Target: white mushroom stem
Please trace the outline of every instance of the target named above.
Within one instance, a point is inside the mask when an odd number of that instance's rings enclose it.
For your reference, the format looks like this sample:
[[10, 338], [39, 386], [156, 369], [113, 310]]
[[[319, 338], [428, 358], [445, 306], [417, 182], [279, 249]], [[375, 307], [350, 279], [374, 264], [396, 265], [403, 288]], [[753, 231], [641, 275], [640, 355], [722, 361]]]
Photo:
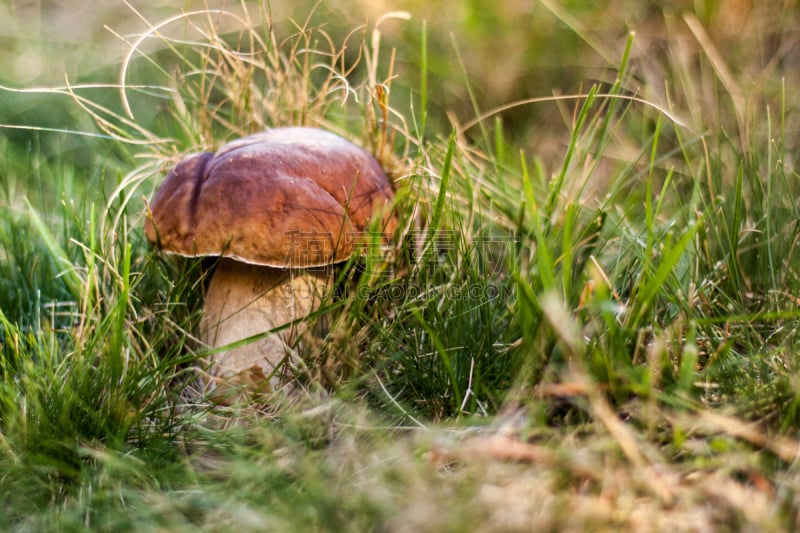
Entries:
[[[271, 330], [307, 316], [317, 308], [329, 285], [329, 273], [324, 270], [280, 269], [247, 264], [229, 259], [221, 259], [217, 266], [206, 295], [201, 323], [202, 340], [211, 348], [220, 348]], [[307, 326], [300, 322], [254, 341], [210, 355], [211, 388], [221, 386], [220, 394], [233, 385], [246, 385], [270, 375], [269, 384], [273, 390], [280, 386], [285, 362], [290, 364], [298, 358], [294, 348]]]

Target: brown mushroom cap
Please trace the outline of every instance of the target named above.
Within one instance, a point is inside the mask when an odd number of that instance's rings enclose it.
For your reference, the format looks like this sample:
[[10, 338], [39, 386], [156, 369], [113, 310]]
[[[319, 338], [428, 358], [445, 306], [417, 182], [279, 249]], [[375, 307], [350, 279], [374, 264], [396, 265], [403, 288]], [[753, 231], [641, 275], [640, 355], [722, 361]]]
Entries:
[[381, 210], [386, 231], [393, 231], [394, 223], [386, 208], [395, 196], [389, 182], [377, 161], [365, 150], [334, 134], [319, 129], [298, 127], [274, 129], [230, 142], [214, 154], [206, 152], [188, 156], [172, 169], [158, 190], [151, 204], [152, 217], [145, 220], [145, 233], [162, 251], [187, 256], [221, 255], [249, 263], [280, 268], [321, 266], [347, 260], [357, 246], [359, 233], [366, 231], [376, 210]]

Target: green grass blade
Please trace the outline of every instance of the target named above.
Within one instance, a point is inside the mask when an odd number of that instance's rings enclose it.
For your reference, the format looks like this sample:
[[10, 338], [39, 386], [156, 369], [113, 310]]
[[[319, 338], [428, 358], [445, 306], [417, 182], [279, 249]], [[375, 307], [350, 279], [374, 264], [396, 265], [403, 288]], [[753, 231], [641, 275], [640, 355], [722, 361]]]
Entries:
[[45, 245], [51, 257], [62, 270], [60, 276], [70, 292], [77, 301], [80, 301], [83, 290], [83, 281], [76, 268], [66, 252], [58, 242], [52, 233], [42, 219], [36, 209], [25, 198], [28, 216], [34, 227], [39, 237]]
[[442, 168], [439, 189], [430, 225], [432, 231], [442, 225], [450, 178], [455, 148], [455, 132], [452, 132], [447, 146], [447, 150]]
[[538, 267], [538, 274], [541, 279], [542, 286], [544, 290], [553, 290], [555, 287], [555, 267], [552, 254], [545, 236], [546, 230], [544, 226], [545, 222], [540, 214], [524, 155], [522, 152], [520, 156], [522, 172], [522, 177], [523, 189], [526, 202], [528, 217], [530, 218], [536, 245], [535, 254]]

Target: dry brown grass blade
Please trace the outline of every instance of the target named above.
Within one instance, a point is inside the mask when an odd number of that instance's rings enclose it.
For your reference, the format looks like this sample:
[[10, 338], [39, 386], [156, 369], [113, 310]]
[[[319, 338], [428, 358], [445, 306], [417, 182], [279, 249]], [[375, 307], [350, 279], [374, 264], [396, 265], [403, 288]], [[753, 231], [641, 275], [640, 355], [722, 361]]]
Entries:
[[714, 429], [728, 434], [757, 446], [768, 450], [787, 463], [794, 463], [800, 456], [800, 442], [786, 437], [767, 435], [763, 429], [756, 423], [748, 423], [738, 418], [719, 414], [709, 411], [702, 411], [700, 415], [700, 421]]
[[[541, 103], [548, 103], [566, 101], [574, 101], [578, 106], [581, 101], [586, 99], [588, 94], [580, 94], [557, 95], [527, 98], [502, 105], [483, 113], [459, 126], [459, 132], [463, 132], [472, 128], [491, 117], [516, 108]], [[655, 110], [659, 113], [678, 126], [688, 128], [687, 123], [679, 118], [678, 116], [666, 108], [652, 101], [641, 97], [629, 95], [600, 93], [593, 96], [597, 99], [613, 99], [638, 103]]]
[[622, 421], [606, 399], [599, 387], [589, 376], [581, 363], [585, 349], [579, 325], [556, 294], [551, 292], [543, 294], [540, 300], [543, 312], [545, 317], [566, 351], [572, 367], [569, 375], [565, 382], [569, 384], [573, 392], [582, 391], [588, 401], [591, 415], [602, 424], [617, 443], [625, 456], [639, 474], [642, 482], [666, 505], [670, 505], [674, 500], [674, 492], [658, 472], [663, 469], [664, 463], [655, 450], [648, 449], [646, 455], [642, 450], [634, 432]]
[[615, 58], [614, 54], [599, 40], [594, 37], [591, 31], [588, 31], [578, 19], [570, 13], [568, 9], [551, 0], [539, 0], [539, 2], [555, 16], [559, 20], [568, 27], [585, 42], [610, 65], [614, 64]]
[[[75, 91], [113, 89], [120, 89], [120, 85], [95, 83], [91, 84], [71, 84], [66, 76], [64, 86], [17, 88], [0, 85], [0, 91], [22, 94], [60, 95], [69, 97], [94, 120], [103, 133], [86, 132], [73, 130], [60, 130], [27, 125], [1, 124], [0, 128], [13, 129], [23, 129], [33, 131], [62, 131], [70, 134], [91, 137], [107, 138], [128, 144], [154, 146], [168, 141], [168, 139], [160, 139], [149, 131], [135, 123], [117, 114], [88, 97], [80, 95]], [[128, 87], [141, 90], [170, 92], [170, 89], [152, 85], [131, 85]], [[130, 128], [131, 131], [139, 134], [141, 138], [134, 138], [130, 133], [125, 131], [124, 127]]]
[[[395, 58], [395, 51], [393, 50], [386, 79], [379, 82], [378, 73], [378, 68], [380, 64], [381, 24], [391, 20], [401, 20], [405, 21], [411, 19], [411, 14], [404, 11], [392, 11], [383, 15], [376, 21], [371, 34], [370, 54], [366, 55], [370, 96], [376, 103], [380, 111], [380, 117], [376, 112], [374, 104], [367, 106], [367, 116], [370, 128], [379, 132], [375, 154], [381, 162], [387, 158], [385, 151], [389, 142], [387, 138], [387, 131], [390, 108], [389, 103]], [[397, 114], [396, 117], [402, 118], [402, 114]]]
[[[224, 10], [217, 10], [208, 9], [184, 13], [171, 17], [153, 25], [148, 22], [142, 16], [142, 19], [150, 25], [150, 28], [136, 39], [131, 45], [122, 63], [119, 77], [120, 95], [125, 112], [131, 120], [136, 119], [127, 96], [127, 84], [128, 70], [133, 57], [139, 50], [142, 44], [148, 39], [152, 37], [160, 37], [159, 31], [165, 27], [177, 22], [184, 21], [190, 18], [198, 16], [220, 15], [232, 17], [242, 24], [243, 29], [250, 26], [248, 22], [231, 12]], [[136, 14], [136, 9], [131, 8]]]
[[470, 438], [459, 446], [449, 451], [441, 448], [434, 448], [432, 460], [436, 463], [442, 464], [454, 461], [489, 460], [534, 463], [545, 465], [551, 465], [556, 463], [557, 459], [553, 451], [545, 447], [525, 442], [503, 435], [491, 435]]
[[718, 77], [730, 96], [734, 109], [741, 134], [744, 135], [745, 129], [745, 118], [746, 100], [742, 90], [731, 71], [722, 55], [700, 22], [694, 14], [687, 12], [682, 16], [685, 22], [708, 58]]

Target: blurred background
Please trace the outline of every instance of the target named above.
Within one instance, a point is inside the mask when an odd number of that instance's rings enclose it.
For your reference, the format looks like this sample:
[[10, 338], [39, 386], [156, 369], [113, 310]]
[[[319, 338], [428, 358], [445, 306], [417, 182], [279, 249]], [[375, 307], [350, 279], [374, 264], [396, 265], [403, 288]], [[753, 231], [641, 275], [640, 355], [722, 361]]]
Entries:
[[[592, 86], [613, 84], [629, 32], [635, 32], [631, 63], [633, 72], [625, 91], [651, 99], [702, 127], [763, 110], [765, 102], [780, 106], [781, 87], [774, 81], [783, 79], [787, 88], [797, 87], [800, 56], [797, 2], [755, 2], [748, 0], [666, 1], [615, 0], [610, 2], [539, 0], [444, 0], [434, 3], [420, 0], [368, 1], [327, 0], [322, 2], [276, 0], [269, 2], [220, 3], [228, 10], [248, 9], [255, 19], [268, 15], [278, 36], [294, 34], [299, 26], [322, 27], [336, 42], [363, 24], [370, 28], [384, 13], [401, 10], [410, 13], [410, 20], [388, 20], [381, 25], [383, 49], [396, 48], [396, 86], [409, 88], [409, 95], [419, 94], [423, 35], [427, 42], [428, 95], [432, 125], [444, 132], [452, 121], [468, 121], [479, 111], [526, 98], [585, 92]], [[202, 2], [185, 1], [181, 6], [160, 0], [90, 3], [68, 0], [2, 0], [0, 18], [5, 21], [0, 30], [0, 84], [13, 88], [88, 83], [114, 83], [129, 41], [148, 27], [146, 21], [159, 22], [180, 12], [205, 8]], [[65, 98], [1, 93], [0, 98], [0, 124], [92, 130], [86, 114]], [[546, 103], [517, 107], [502, 116], [511, 138], [547, 157], [571, 117], [572, 104]], [[75, 157], [90, 165], [92, 156], [80, 152], [84, 139], [60, 138], [59, 150], [75, 150]], [[0, 135], [16, 146], [31, 142], [32, 132], [2, 129]], [[730, 97], [726, 106], [708, 105], [721, 84]], [[793, 97], [786, 105], [796, 107]]]

